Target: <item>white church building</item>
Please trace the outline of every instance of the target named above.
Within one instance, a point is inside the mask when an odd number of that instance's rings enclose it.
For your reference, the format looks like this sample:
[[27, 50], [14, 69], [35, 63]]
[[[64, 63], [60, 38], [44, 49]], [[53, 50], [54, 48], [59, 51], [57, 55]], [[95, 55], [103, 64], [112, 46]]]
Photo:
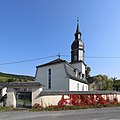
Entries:
[[43, 86], [44, 84], [44, 89], [42, 90], [49, 90], [56, 91], [54, 90], [72, 91], [88, 91], [88, 86], [85, 73], [86, 66], [84, 62], [84, 44], [81, 38], [82, 33], [80, 32], [79, 25], [79, 21], [77, 21], [77, 26], [75, 34], [74, 33], [75, 38], [71, 46], [71, 62], [66, 62], [68, 61], [59, 58], [44, 64], [36, 66], [36, 73], [35, 80], [40, 82]]

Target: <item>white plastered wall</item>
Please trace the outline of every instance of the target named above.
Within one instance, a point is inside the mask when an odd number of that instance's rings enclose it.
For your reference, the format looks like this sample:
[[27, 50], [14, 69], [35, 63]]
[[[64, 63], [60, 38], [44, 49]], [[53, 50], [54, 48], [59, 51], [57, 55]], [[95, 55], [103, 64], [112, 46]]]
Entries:
[[36, 88], [32, 88], [32, 105], [33, 107], [35, 103], [40, 103], [40, 98], [38, 98], [39, 95], [43, 88], [37, 87]]
[[84, 83], [71, 79], [69, 79], [69, 91], [88, 91], [88, 85]]
[[[68, 79], [66, 75], [66, 73], [64, 67], [64, 63], [59, 63], [61, 64], [56, 64], [48, 66], [40, 67], [37, 68], [36, 73], [37, 71], [36, 76], [36, 81], [38, 81], [45, 86], [44, 89], [45, 90], [68, 90]], [[51, 89], [48, 89], [48, 69], [51, 69]]]
[[[61, 100], [62, 96], [63, 95], [48, 95], [46, 96], [42, 96], [38, 98], [40, 100], [38, 100], [40, 105], [43, 107], [46, 107], [51, 105], [55, 106], [59, 104], [57, 103]], [[69, 98], [68, 95], [64, 95], [64, 98]]]
[[14, 108], [16, 108], [16, 101], [15, 92], [13, 88], [8, 88], [7, 94], [6, 105], [6, 106], [10, 106]]
[[7, 92], [7, 87], [4, 87], [2, 90], [2, 96], [4, 96]]
[[[36, 99], [39, 99], [38, 102], [39, 100], [38, 105], [39, 103], [42, 107], [46, 107], [51, 105], [55, 106], [59, 104], [57, 103], [61, 100], [62, 96], [63, 95], [45, 95], [47, 96], [42, 96]], [[110, 100], [113, 100], [114, 97], [116, 97], [111, 94], [108, 94], [108, 95], [110, 98]], [[117, 98], [118, 98], [118, 102], [120, 102], [120, 96], [118, 93]], [[64, 99], [69, 98], [69, 96], [68, 95], [64, 95]], [[101, 95], [105, 98], [103, 99], [106, 99], [106, 95]], [[96, 98], [96, 95], [95, 96]]]

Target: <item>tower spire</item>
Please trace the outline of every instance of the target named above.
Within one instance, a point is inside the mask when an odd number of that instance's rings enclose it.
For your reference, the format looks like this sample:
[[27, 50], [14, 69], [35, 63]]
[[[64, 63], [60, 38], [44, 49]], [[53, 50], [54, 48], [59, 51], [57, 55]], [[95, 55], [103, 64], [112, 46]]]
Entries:
[[77, 17], [77, 24], [76, 33], [80, 32], [79, 23], [79, 17]]
[[75, 35], [75, 39], [81, 39], [81, 37], [82, 33], [80, 32], [79, 21], [79, 17], [77, 17], [77, 24], [76, 31], [74, 35]]

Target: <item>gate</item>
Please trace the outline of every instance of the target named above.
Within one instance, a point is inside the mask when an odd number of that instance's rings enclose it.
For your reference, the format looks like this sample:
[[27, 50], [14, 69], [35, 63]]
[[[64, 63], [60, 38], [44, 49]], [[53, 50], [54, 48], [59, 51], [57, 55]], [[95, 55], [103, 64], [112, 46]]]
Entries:
[[19, 107], [23, 107], [27, 108], [31, 107], [32, 103], [32, 92], [17, 92], [16, 97], [16, 106]]

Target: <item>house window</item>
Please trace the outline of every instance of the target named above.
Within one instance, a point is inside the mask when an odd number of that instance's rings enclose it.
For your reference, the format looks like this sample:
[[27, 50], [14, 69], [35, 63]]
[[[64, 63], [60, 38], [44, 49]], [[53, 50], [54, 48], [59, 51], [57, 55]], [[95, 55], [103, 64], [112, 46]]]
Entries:
[[51, 89], [51, 69], [48, 69], [48, 89]]

